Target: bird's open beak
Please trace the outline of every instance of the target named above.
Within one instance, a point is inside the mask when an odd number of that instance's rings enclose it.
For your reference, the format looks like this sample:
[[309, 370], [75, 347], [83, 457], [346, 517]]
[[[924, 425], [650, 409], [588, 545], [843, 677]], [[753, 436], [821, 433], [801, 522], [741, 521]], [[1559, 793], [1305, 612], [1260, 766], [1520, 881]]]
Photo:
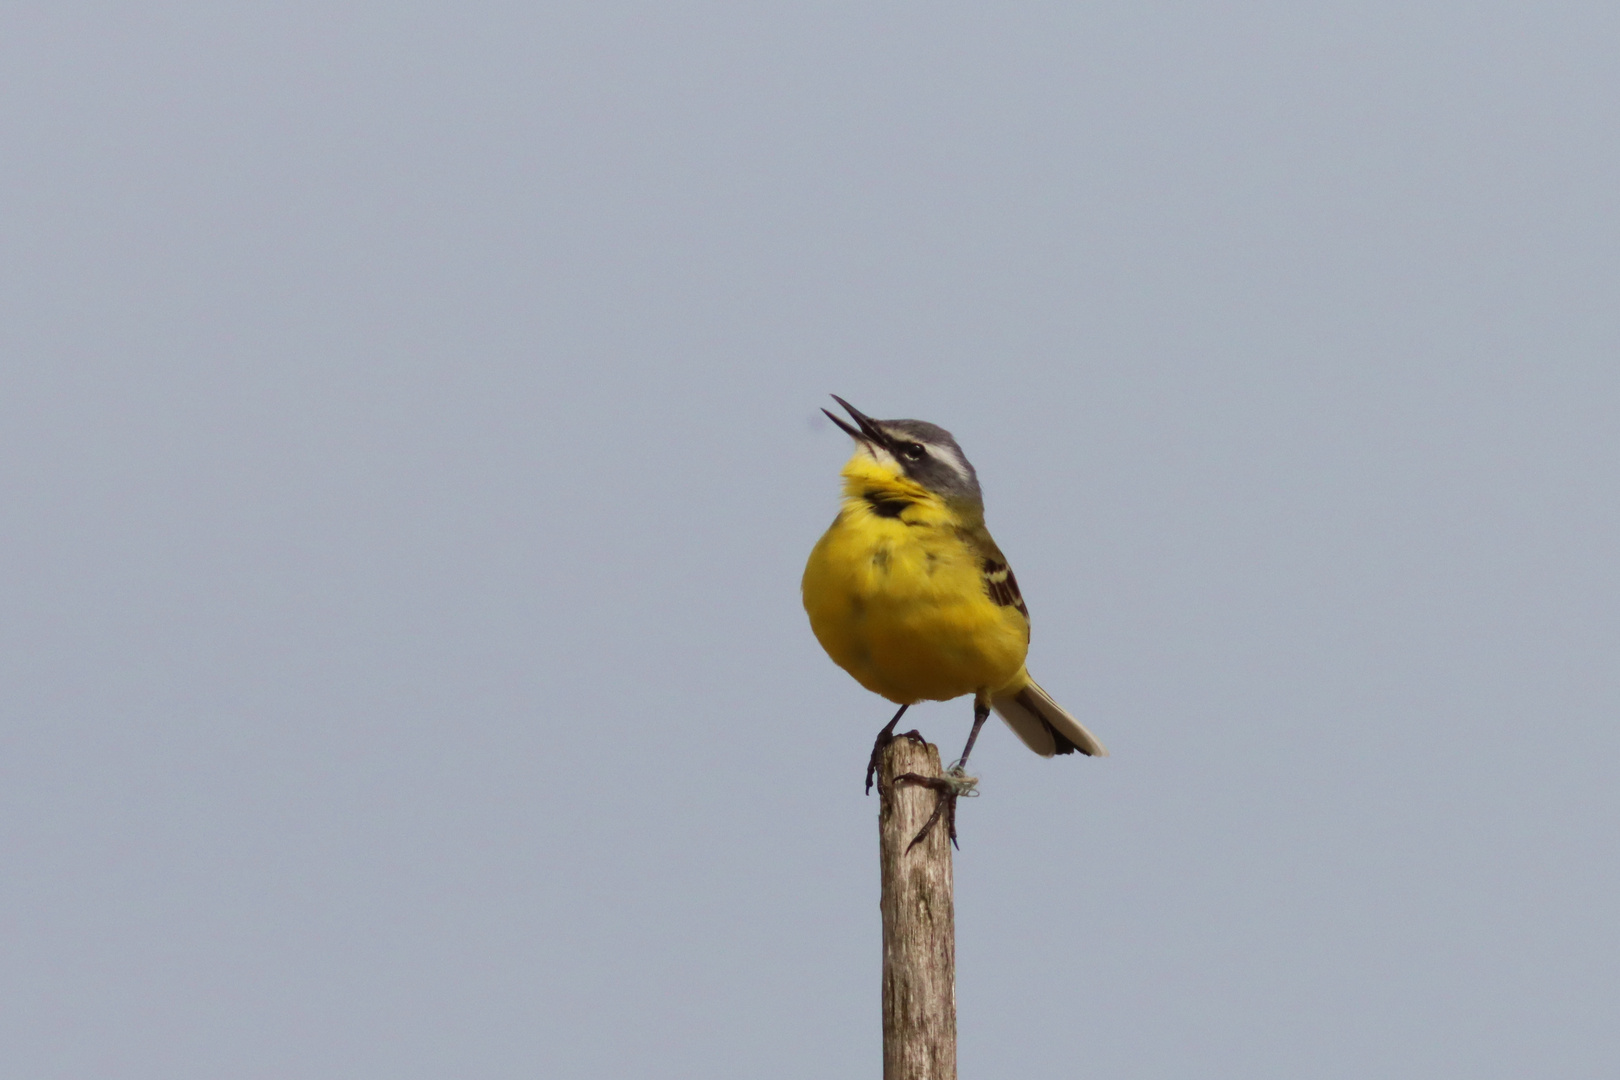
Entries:
[[854, 427], [827, 409], [822, 410], [835, 424], [857, 441], [875, 445], [888, 449], [891, 439], [877, 426], [876, 422], [837, 395], [831, 395], [854, 419], [859, 427]]

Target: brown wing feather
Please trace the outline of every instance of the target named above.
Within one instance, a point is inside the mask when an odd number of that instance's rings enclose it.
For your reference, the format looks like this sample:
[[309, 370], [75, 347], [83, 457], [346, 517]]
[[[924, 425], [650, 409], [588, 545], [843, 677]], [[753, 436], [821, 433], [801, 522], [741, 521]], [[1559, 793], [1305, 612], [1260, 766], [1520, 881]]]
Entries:
[[1029, 615], [1015, 576], [1007, 562], [985, 556], [981, 562], [983, 577], [988, 595], [998, 605], [1015, 607], [1027, 619]]
[[1028, 620], [1029, 614], [1016, 579], [1006, 559], [982, 523], [959, 530], [959, 536], [977, 553], [980, 563], [982, 579], [987, 596], [996, 604], [1014, 608]]

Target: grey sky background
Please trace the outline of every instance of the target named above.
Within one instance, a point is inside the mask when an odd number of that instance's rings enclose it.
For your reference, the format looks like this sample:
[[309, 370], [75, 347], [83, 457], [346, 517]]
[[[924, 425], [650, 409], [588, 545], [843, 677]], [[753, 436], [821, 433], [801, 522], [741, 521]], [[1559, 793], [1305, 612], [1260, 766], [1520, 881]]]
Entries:
[[[1613, 1077], [1620, 1066], [1620, 867], [1616, 866], [1620, 442], [1620, 10], [1612, 4], [582, 4], [10, 4], [0, 16], [0, 591], [0, 1074], [32, 1078], [842, 1077], [879, 1075], [876, 808], [859, 787], [871, 736], [890, 712], [823, 657], [796, 595], [804, 556], [832, 515], [847, 442], [817, 411], [834, 391], [879, 417], [921, 417], [952, 429], [981, 472], [991, 525], [1017, 570], [1035, 620], [1031, 671], [1111, 746], [1109, 761], [1037, 760], [997, 723], [974, 754], [985, 796], [963, 806], [957, 871], [962, 1075], [1115, 1078]], [[960, 701], [912, 714], [950, 752], [971, 717]]]

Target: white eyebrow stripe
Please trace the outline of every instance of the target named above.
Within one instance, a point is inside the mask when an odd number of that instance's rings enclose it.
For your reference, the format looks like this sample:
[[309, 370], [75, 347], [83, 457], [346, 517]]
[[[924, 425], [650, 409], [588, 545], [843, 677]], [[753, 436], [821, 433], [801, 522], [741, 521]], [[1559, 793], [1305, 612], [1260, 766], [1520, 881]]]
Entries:
[[932, 443], [926, 443], [925, 446], [938, 457], [949, 465], [965, 480], [971, 479], [965, 463], [957, 453], [948, 446]]

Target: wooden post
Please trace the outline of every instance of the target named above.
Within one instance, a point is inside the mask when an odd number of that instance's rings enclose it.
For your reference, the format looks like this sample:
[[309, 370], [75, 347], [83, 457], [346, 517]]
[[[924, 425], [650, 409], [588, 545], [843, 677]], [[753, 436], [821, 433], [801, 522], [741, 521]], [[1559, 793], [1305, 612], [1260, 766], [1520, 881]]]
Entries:
[[937, 747], [900, 736], [884, 749], [881, 760], [880, 809], [881, 906], [883, 947], [882, 993], [884, 1080], [956, 1080], [956, 1026], [954, 970], [954, 912], [951, 848], [946, 820], [943, 814], [923, 841], [908, 851], [908, 846], [933, 813], [940, 794], [924, 786], [907, 783], [896, 785], [895, 778], [907, 772], [931, 778], [943, 775]]

